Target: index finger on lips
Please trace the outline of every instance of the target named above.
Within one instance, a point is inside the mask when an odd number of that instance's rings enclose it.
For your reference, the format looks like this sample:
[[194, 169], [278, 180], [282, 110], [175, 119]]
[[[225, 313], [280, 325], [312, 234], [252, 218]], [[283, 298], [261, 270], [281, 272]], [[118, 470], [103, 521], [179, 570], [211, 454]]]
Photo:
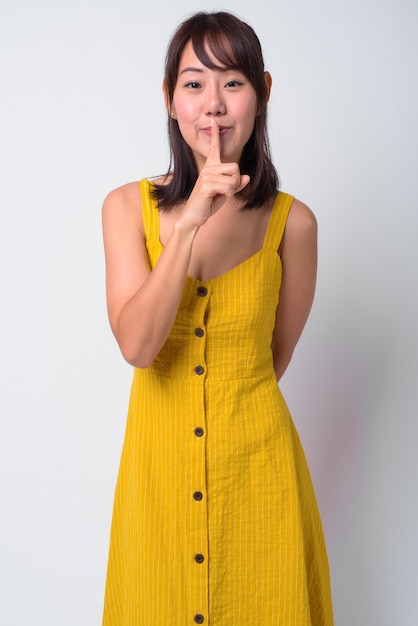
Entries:
[[207, 159], [207, 163], [212, 164], [217, 164], [221, 163], [221, 147], [220, 138], [219, 127], [215, 119], [212, 117], [211, 124], [211, 138], [209, 151]]

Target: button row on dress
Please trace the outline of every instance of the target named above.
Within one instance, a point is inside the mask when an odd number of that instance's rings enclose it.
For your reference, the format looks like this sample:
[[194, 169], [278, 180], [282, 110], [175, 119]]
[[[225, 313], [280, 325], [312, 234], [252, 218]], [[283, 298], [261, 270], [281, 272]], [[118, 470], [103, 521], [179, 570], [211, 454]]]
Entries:
[[[207, 288], [203, 286], [199, 286], [197, 289], [197, 294], [201, 297], [207, 296], [208, 292]], [[194, 617], [194, 622], [197, 624], [203, 624], [205, 620], [204, 616], [198, 612]], [[199, 491], [193, 492], [193, 497], [195, 501], [201, 501], [203, 498], [203, 493]], [[201, 437], [205, 434], [203, 428], [198, 427], [194, 429], [194, 433], [196, 437]], [[200, 564], [204, 562], [204, 555], [200, 553], [197, 553], [194, 558], [196, 563]], [[198, 364], [194, 369], [196, 375], [200, 375], [204, 374], [204, 367]], [[196, 337], [200, 338], [204, 336], [204, 330], [201, 328], [196, 328], [194, 332]]]

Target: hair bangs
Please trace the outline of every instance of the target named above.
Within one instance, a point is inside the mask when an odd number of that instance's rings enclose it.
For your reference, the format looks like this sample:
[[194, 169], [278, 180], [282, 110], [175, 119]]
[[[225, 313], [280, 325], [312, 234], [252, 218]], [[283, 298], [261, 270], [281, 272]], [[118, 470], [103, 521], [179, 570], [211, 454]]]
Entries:
[[[227, 37], [226, 33], [217, 30], [213, 31], [201, 31], [195, 34], [191, 38], [192, 45], [195, 53], [199, 60], [207, 67], [212, 70], [221, 69], [240, 69], [238, 61], [231, 44], [231, 39]], [[219, 63], [214, 63], [213, 56]], [[208, 54], [211, 53], [212, 57]]]

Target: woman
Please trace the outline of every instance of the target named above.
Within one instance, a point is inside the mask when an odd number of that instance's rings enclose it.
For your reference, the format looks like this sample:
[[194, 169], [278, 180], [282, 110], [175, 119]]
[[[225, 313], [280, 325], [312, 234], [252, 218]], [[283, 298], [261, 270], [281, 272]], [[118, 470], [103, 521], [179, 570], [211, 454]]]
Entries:
[[135, 367], [127, 425], [115, 497], [103, 622], [104, 626], [182, 626], [193, 623], [220, 626], [231, 623], [268, 626], [328, 625], [333, 624], [326, 551], [313, 489], [301, 445], [277, 383], [285, 371], [307, 319], [314, 295], [316, 272], [316, 220], [307, 206], [278, 190], [278, 179], [269, 154], [265, 123], [272, 77], [265, 71], [260, 44], [253, 30], [233, 15], [198, 13], [179, 26], [168, 47], [164, 82], [172, 160], [168, 174], [156, 180], [128, 184], [111, 192], [104, 202], [103, 215], [109, 321], [124, 358]]

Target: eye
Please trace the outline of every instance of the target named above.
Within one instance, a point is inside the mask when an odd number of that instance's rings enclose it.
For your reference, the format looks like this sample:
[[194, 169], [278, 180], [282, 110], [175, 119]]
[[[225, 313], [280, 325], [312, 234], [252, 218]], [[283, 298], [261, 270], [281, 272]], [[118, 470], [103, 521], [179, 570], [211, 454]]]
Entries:
[[201, 85], [196, 81], [190, 81], [184, 85], [186, 86], [184, 87], [191, 89], [198, 89]]
[[226, 87], [232, 88], [241, 86], [244, 84], [240, 81], [236, 80], [231, 80], [226, 83]]

